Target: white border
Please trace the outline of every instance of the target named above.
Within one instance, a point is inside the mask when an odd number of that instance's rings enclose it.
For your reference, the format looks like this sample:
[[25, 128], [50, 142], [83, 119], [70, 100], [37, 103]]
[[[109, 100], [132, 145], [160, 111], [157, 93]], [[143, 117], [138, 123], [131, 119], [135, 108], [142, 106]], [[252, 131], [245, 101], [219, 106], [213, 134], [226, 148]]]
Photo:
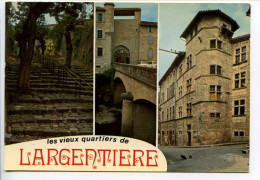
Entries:
[[[243, 0], [235, 1], [205, 1], [207, 0], [196, 1], [186, 0], [185, 2], [181, 1], [175, 1], [165, 0], [159, 2], [189, 3], [251, 3], [251, 79], [251, 91], [250, 134], [250, 173], [174, 173], [112, 173], [80, 172], [7, 172], [3, 170], [3, 157], [4, 129], [4, 68], [5, 64], [4, 57], [4, 53], [5, 35], [4, 37], [5, 20], [4, 1], [0, 0], [0, 38], [1, 44], [0, 55], [1, 59], [0, 64], [0, 110], [0, 116], [1, 120], [0, 124], [1, 146], [1, 175], [0, 180], [22, 180], [35, 179], [39, 180], [48, 179], [62, 179], [66, 180], [87, 178], [92, 179], [132, 179], [138, 177], [138, 178], [155, 179], [184, 179], [200, 180], [203, 179], [234, 179], [239, 180], [256, 179], [260, 177], [260, 172], [259, 168], [260, 164], [260, 142], [259, 137], [260, 119], [259, 103], [260, 97], [260, 78], [258, 73], [260, 66], [260, 33], [259, 35], [260, 24], [259, 20], [260, 16], [260, 1], [241, 1]], [[130, 1], [123, 1], [125, 2], [141, 2], [137, 0], [132, 0]], [[98, 2], [102, 2], [102, 0], [95, 0]], [[114, 2], [122, 2], [122, 1], [118, 1], [114, 0]], [[148, 1], [150, 2], [157, 2], [159, 1]], [[147, 1], [141, 1], [144, 2], [149, 2]]]

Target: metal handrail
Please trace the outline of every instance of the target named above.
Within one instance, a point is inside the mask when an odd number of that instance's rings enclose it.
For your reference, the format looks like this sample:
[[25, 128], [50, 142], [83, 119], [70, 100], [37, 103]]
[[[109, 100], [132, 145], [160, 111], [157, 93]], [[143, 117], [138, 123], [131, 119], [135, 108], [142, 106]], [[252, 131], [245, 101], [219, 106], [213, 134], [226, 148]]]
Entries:
[[[58, 83], [60, 83], [62, 79], [63, 80], [67, 81], [67, 75], [70, 76], [75, 83], [76, 92], [75, 94], [79, 93], [78, 94], [80, 98], [81, 91], [80, 93], [80, 88], [82, 88], [83, 89], [87, 92], [93, 92], [89, 90], [89, 88], [93, 89], [93, 86], [92, 86], [82, 78], [81, 77], [77, 75], [73, 72], [67, 67], [63, 65], [56, 63], [58, 64], [56, 64], [49, 59], [42, 55], [38, 54], [37, 53], [38, 57], [38, 61], [46, 67], [50, 69], [53, 74], [54, 72], [55, 67], [59, 68], [58, 69], [58, 74], [57, 72], [58, 79]], [[60, 72], [62, 76], [60, 78]], [[85, 84], [86, 86], [82, 85]], [[65, 78], [66, 75], [66, 80]], [[79, 89], [78, 86], [80, 87]], [[87, 86], [89, 87], [86, 87]]]

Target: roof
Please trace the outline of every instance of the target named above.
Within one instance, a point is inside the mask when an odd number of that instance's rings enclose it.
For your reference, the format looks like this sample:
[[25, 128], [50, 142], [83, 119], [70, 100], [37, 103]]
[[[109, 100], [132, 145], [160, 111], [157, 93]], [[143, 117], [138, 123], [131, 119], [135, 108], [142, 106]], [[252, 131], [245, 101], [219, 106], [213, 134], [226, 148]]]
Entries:
[[139, 8], [115, 8], [114, 11], [114, 16], [133, 16], [135, 15], [135, 11], [141, 11], [141, 9]]
[[237, 30], [239, 27], [239, 26], [236, 21], [229, 16], [218, 9], [216, 10], [209, 10], [199, 11], [193, 19], [189, 24], [181, 35], [180, 37], [185, 38], [189, 32], [193, 29], [194, 25], [200, 21], [203, 16], [218, 16], [226, 20], [231, 23], [232, 26], [231, 29], [233, 32]]
[[250, 39], [250, 34], [244, 34], [246, 35], [239, 36], [231, 39], [231, 43], [236, 43], [248, 40]]
[[107, 10], [103, 7], [96, 7], [96, 11], [105, 11]]
[[140, 25], [143, 26], [153, 26], [157, 27], [157, 22], [151, 22], [145, 21], [141, 21]]
[[[135, 15], [135, 11], [141, 11], [141, 8], [114, 8], [114, 16], [133, 16]], [[96, 11], [106, 11], [105, 7], [96, 7]], [[105, 5], [113, 5], [113, 2], [112, 4], [110, 3], [105, 3]]]
[[160, 85], [166, 80], [169, 75], [173, 70], [176, 66], [177, 67], [185, 56], [186, 52], [180, 52], [175, 58], [171, 65], [163, 76], [159, 82], [159, 86]]

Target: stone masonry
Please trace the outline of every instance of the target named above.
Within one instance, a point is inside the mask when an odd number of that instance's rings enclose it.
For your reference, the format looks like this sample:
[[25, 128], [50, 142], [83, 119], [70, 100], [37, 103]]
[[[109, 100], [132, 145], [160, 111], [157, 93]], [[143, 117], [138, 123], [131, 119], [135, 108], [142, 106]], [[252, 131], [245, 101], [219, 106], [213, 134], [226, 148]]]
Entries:
[[236, 38], [232, 38], [233, 34], [239, 27], [236, 21], [219, 10], [199, 11], [197, 14], [181, 35], [181, 38], [186, 39], [186, 52], [180, 52], [176, 57], [172, 64], [160, 81], [159, 125], [160, 127], [160, 141], [162, 145], [189, 146], [239, 141], [249, 141], [249, 134], [250, 74], [249, 70], [250, 54], [250, 35], [244, 35]]

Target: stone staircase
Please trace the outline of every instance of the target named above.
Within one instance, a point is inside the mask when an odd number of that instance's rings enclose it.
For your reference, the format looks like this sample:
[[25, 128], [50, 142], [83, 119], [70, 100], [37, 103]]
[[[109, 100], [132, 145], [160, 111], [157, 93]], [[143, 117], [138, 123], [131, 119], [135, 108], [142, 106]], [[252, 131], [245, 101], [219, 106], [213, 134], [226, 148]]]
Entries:
[[86, 87], [82, 87], [75, 82], [75, 78], [68, 76], [61, 81], [61, 77], [58, 77], [58, 67], [55, 67], [52, 72], [47, 69], [40, 62], [33, 61], [32, 63], [30, 80], [31, 86], [31, 93], [24, 95], [17, 94], [16, 87], [19, 63], [6, 63], [6, 112], [7, 133], [12, 134], [9, 143], [15, 143], [52, 137], [75, 135], [93, 135], [93, 77], [92, 72], [84, 70], [85, 69], [76, 66], [72, 66], [72, 70], [91, 86]]

